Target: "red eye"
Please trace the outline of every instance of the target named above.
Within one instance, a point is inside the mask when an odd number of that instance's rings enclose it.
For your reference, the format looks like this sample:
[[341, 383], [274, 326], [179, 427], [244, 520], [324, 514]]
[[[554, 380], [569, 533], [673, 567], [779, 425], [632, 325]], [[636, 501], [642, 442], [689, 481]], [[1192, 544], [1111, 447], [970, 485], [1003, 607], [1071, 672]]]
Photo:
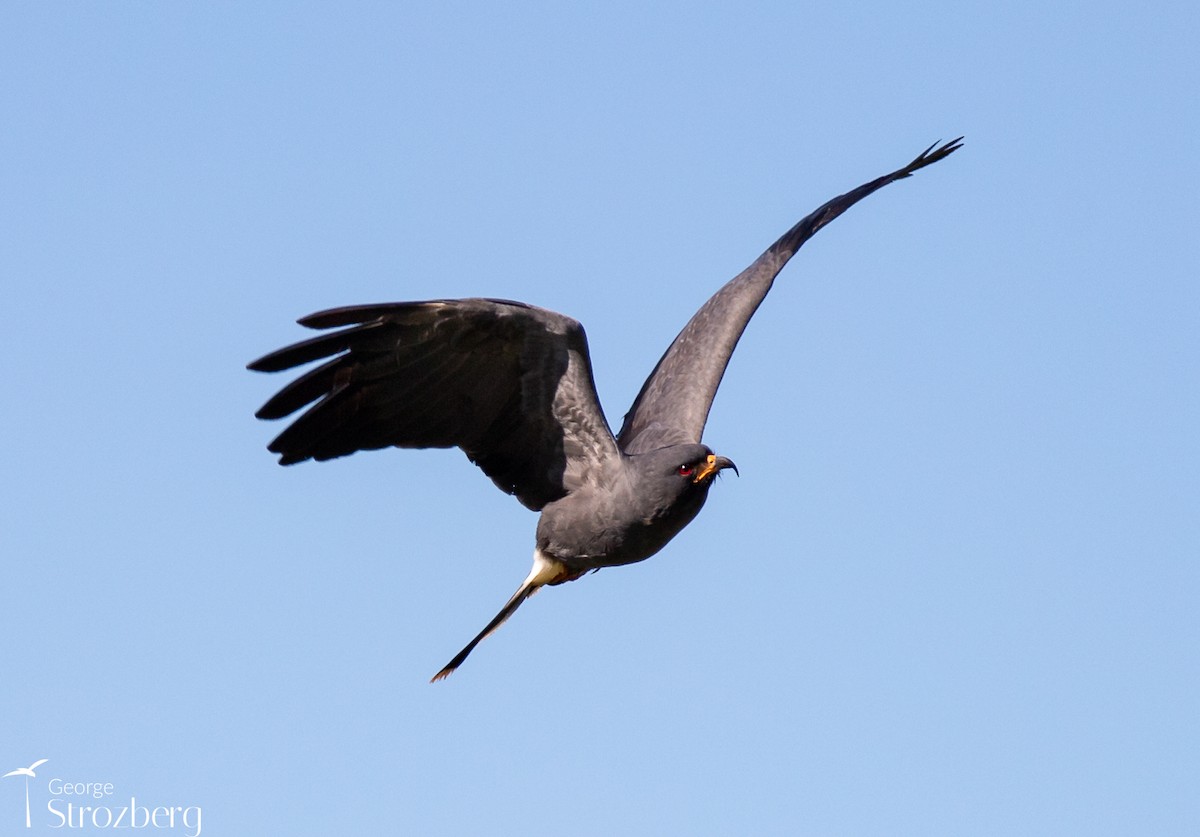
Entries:
[[680, 476], [687, 477], [693, 475], [695, 470], [694, 466], [687, 464], [685, 464], [678, 467], [677, 472]]

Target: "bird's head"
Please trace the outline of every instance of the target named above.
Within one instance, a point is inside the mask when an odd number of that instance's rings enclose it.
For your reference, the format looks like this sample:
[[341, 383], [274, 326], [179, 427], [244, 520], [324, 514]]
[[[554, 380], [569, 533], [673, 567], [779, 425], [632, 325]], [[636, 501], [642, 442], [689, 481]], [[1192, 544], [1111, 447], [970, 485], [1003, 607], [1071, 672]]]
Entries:
[[695, 455], [682, 462], [674, 469], [676, 477], [689, 481], [694, 485], [708, 487], [720, 471], [729, 468], [738, 473], [737, 467], [733, 461], [723, 456], [718, 456], [705, 446], [696, 446], [701, 450]]
[[706, 496], [716, 476], [724, 469], [733, 469], [737, 474], [737, 468], [731, 459], [714, 454], [705, 444], [682, 444], [663, 448], [641, 457], [643, 473], [655, 487], [659, 496], [680, 500]]

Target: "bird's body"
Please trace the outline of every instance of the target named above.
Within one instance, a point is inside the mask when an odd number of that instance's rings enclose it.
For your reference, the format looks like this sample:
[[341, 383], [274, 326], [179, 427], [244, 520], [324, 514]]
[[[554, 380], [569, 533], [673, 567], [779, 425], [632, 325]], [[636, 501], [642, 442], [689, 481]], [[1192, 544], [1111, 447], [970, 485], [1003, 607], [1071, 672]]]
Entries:
[[697, 468], [713, 453], [702, 445], [679, 445], [634, 456], [624, 455], [617, 459], [617, 472], [610, 481], [595, 487], [589, 486], [549, 503], [540, 517], [536, 534], [537, 547], [563, 563], [574, 573], [641, 561], [657, 552], [696, 516], [706, 499], [711, 480], [707, 478], [699, 482], [678, 473], [680, 466]]
[[540, 514], [531, 573], [501, 611], [434, 679], [451, 674], [473, 649], [540, 587], [570, 581], [591, 570], [641, 561], [656, 553], [700, 512], [717, 473], [734, 465], [701, 443], [702, 430], [726, 365], [744, 329], [785, 263], [809, 237], [867, 194], [943, 158], [961, 146], [958, 140], [926, 151], [907, 166], [830, 201], [798, 223], [742, 273], [720, 289], [686, 325], [652, 371], [616, 435], [611, 432], [596, 395], [585, 333], [578, 322], [556, 312], [506, 300], [469, 299], [359, 306], [322, 311], [299, 321], [313, 328], [347, 327], [271, 353], [249, 365], [257, 371], [278, 371], [320, 359], [329, 359], [285, 387], [256, 413], [260, 418], [281, 418], [316, 401], [269, 445], [282, 464], [327, 459], [379, 447], [460, 447], [500, 488]]

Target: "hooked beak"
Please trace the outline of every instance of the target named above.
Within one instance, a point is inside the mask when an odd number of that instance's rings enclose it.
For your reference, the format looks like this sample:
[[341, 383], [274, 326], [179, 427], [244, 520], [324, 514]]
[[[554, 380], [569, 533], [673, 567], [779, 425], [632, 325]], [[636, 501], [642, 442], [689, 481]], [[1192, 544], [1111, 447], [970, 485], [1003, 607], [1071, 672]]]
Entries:
[[703, 465], [698, 470], [693, 480], [694, 483], [700, 483], [708, 480], [720, 471], [727, 468], [731, 468], [740, 476], [737, 467], [733, 461], [723, 456], [718, 456], [710, 453]]

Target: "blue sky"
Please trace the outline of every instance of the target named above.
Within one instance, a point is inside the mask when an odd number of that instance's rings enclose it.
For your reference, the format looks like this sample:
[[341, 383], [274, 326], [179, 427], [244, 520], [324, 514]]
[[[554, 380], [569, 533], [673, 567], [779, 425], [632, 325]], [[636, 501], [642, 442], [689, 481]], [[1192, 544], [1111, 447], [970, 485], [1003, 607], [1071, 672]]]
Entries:
[[[24, 830], [22, 779], [0, 779], [0, 834], [51, 833], [49, 780], [114, 783], [106, 804], [199, 806], [205, 834], [1195, 834], [1200, 828], [1198, 421], [1198, 12], [1184, 4], [893, 4], [869, 9], [787, 3], [643, 4], [19, 4], [0, 8], [0, 255], [5, 383], [0, 524], [3, 612], [0, 772], [48, 759], [29, 785], [34, 829]], [[787, 268], [738, 347], [704, 437], [742, 469], [718, 484], [700, 518], [655, 559], [541, 593], [444, 684], [427, 679], [487, 621], [527, 573], [536, 517], [493, 488], [457, 451], [381, 452], [283, 469], [263, 448], [277, 430], [251, 416], [282, 380], [245, 372], [245, 362], [304, 334], [295, 317], [349, 303], [482, 295], [522, 299], [576, 316], [587, 326], [600, 396], [615, 425], [668, 341], [704, 299], [811, 208], [961, 133], [964, 150], [861, 203], [815, 238]]]

